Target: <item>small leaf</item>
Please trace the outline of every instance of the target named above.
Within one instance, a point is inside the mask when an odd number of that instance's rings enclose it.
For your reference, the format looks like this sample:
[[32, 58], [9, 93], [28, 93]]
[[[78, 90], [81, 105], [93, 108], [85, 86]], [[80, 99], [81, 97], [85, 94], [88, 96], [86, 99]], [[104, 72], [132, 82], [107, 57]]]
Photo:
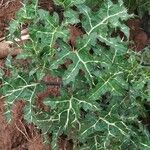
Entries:
[[1, 68], [0, 71], [0, 77], [1, 79], [4, 75], [5, 74], [3, 70]]
[[67, 20], [65, 20], [67, 24], [76, 24], [80, 22], [79, 17], [79, 16], [78, 12], [74, 11], [71, 9], [66, 11], [65, 11], [64, 15], [66, 19]]
[[9, 55], [6, 59], [5, 64], [8, 68], [12, 68], [13, 67], [12, 64], [12, 56]]
[[27, 59], [30, 55], [26, 53], [21, 53], [17, 55], [16, 58], [17, 59]]
[[36, 72], [36, 76], [38, 81], [42, 80], [45, 75], [45, 73], [41, 70], [37, 70]]

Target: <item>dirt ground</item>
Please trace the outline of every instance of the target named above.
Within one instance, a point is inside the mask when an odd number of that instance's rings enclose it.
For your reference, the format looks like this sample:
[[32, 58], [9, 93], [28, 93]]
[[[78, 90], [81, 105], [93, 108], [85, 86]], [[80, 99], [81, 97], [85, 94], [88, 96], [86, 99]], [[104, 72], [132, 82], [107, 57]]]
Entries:
[[[41, 135], [39, 130], [38, 130], [31, 124], [26, 124], [23, 118], [22, 112], [25, 104], [21, 101], [18, 102], [13, 109], [14, 115], [14, 121], [10, 124], [9, 124], [5, 121], [4, 112], [4, 100], [1, 99], [0, 102], [0, 150], [51, 150], [51, 149], [50, 145], [44, 145], [43, 143], [43, 139]], [[21, 0], [0, 0], [0, 38], [4, 37], [7, 30], [8, 24], [11, 19], [15, 18], [15, 14], [17, 10], [21, 7]], [[149, 42], [150, 41], [148, 35], [141, 29], [140, 24], [141, 20], [137, 19], [133, 19], [128, 21], [128, 25], [131, 29], [131, 33], [130, 37], [134, 42], [134, 44], [130, 46], [133, 48], [137, 51], [141, 51]], [[44, 109], [48, 109], [42, 103], [43, 99], [51, 94], [58, 93], [58, 89], [49, 87], [48, 86], [47, 91], [43, 92], [45, 93], [40, 93], [37, 100], [37, 106]], [[61, 136], [59, 143], [60, 147], [61, 150], [71, 150], [72, 148], [72, 144], [69, 140], [67, 143], [65, 136]], [[82, 34], [82, 32], [78, 29], [74, 27], [70, 27], [71, 36], [70, 41], [71, 45], [75, 44], [76, 37]], [[53, 3], [48, 0], [41, 0], [40, 2], [40, 6], [45, 9], [51, 11], [53, 8]], [[0, 68], [4, 67], [4, 59], [0, 59]], [[49, 76], [45, 77], [46, 82], [47, 81], [54, 80], [50, 77]], [[2, 47], [0, 47], [1, 51]]]

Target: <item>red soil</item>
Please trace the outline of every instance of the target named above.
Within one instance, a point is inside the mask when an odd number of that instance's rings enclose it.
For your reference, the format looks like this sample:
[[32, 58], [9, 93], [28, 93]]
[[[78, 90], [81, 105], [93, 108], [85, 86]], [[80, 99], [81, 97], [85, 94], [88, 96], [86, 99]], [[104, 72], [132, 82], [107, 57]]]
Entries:
[[149, 39], [147, 34], [145, 33], [141, 27], [141, 20], [139, 19], [130, 19], [132, 20], [128, 20], [127, 24], [130, 28], [130, 40], [134, 42], [131, 46], [131, 48], [132, 48], [139, 52], [140, 51], [142, 51], [149, 43], [150, 45], [150, 39]]

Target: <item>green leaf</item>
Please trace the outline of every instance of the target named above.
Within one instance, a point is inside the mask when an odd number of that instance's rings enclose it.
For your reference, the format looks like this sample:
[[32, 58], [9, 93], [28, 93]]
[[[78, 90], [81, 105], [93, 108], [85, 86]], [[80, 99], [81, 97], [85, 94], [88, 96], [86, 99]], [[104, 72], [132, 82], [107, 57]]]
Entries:
[[70, 131], [66, 131], [66, 128], [70, 128], [71, 130], [71, 127], [79, 126], [80, 128], [80, 112], [82, 107], [85, 111], [90, 110], [96, 110], [100, 109], [96, 106], [96, 102], [94, 102], [84, 99], [80, 99], [71, 95], [67, 95], [63, 98], [59, 97], [59, 98], [50, 99], [46, 99], [44, 103], [45, 104], [49, 106], [53, 111], [53, 119], [57, 121], [57, 122], [55, 123], [60, 124], [61, 121], [61, 127], [64, 131], [68, 132]]
[[0, 79], [1, 77], [1, 80], [4, 75], [5, 74], [3, 70], [1, 68], [0, 70]]
[[80, 22], [79, 17], [79, 16], [78, 12], [75, 11], [71, 9], [66, 11], [65, 11], [64, 15], [66, 19], [66, 21], [65, 19], [66, 24], [73, 24], [71, 25], [76, 24]]
[[61, 6], [65, 8], [68, 8], [72, 6], [81, 4], [85, 2], [85, 0], [80, 1], [82, 0], [54, 0], [54, 1], [56, 4]]
[[102, 95], [107, 92], [111, 92], [112, 94], [112, 95], [116, 96], [114, 95], [122, 96], [124, 94], [124, 90], [127, 88], [127, 84], [125, 82], [123, 78], [123, 72], [117, 72], [119, 73], [115, 72], [117, 73], [111, 74], [111, 73], [107, 75], [108, 74], [102, 75], [100, 75], [99, 78], [98, 84], [96, 86], [92, 91], [90, 95], [89, 94], [89, 99], [93, 100], [97, 100], [100, 96], [101, 95]]
[[13, 67], [12, 64], [12, 56], [9, 55], [6, 59], [5, 64], [8, 68], [12, 68]]

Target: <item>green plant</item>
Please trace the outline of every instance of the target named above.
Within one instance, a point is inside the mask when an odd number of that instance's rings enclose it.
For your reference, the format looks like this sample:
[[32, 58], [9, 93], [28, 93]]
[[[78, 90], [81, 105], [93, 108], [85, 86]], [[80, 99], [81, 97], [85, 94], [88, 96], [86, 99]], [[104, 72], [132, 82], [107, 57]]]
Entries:
[[[38, 0], [32, 0], [32, 2], [24, 1], [24, 5], [17, 14], [16, 19], [11, 22], [9, 31], [12, 39], [20, 36], [22, 25], [27, 24], [29, 31], [30, 39], [23, 47], [23, 52], [16, 57], [20, 59], [30, 60], [26, 67], [15, 63], [13, 58], [8, 56], [5, 64], [11, 72], [11, 76], [6, 77], [1, 69], [1, 79], [2, 83], [1, 92], [5, 100], [6, 116], [9, 122], [12, 120], [12, 108], [16, 101], [22, 100], [26, 102], [24, 110], [24, 118], [29, 123], [34, 123], [42, 132], [46, 140], [47, 134], [51, 133], [52, 137], [52, 150], [58, 150], [57, 141], [61, 134], [66, 134], [68, 138], [73, 140], [74, 145], [74, 149], [81, 150], [119, 149], [123, 150], [127, 148], [135, 150], [139, 149], [144, 150], [150, 149], [150, 137], [148, 129], [142, 120], [148, 116], [148, 111], [145, 106], [149, 104], [150, 86], [150, 72], [149, 68], [142, 65], [144, 58], [142, 54], [134, 52], [128, 48], [129, 30], [124, 21], [131, 17], [124, 6], [122, 0], [114, 3], [110, 0], [103, 1], [98, 10], [94, 11], [82, 0], [54, 0], [54, 3], [60, 7], [63, 14], [63, 20], [58, 12], [50, 13], [38, 7]], [[50, 107], [50, 111], [45, 111], [36, 107], [36, 98], [38, 93], [45, 90], [46, 85], [42, 80], [46, 74], [50, 74], [61, 79], [63, 83], [60, 86], [60, 96], [55, 97], [51, 96], [45, 99], [44, 104]], [[70, 36], [70, 32], [69, 28], [71, 25], [82, 28], [83, 35], [77, 37], [76, 44], [71, 46], [69, 43]], [[122, 31], [127, 38], [120, 38], [118, 31], [114, 37], [113, 33], [118, 30]], [[61, 67], [67, 63], [67, 67]]]
[[128, 8], [130, 13], [135, 13], [133, 12], [137, 11], [138, 15], [141, 17], [146, 14], [148, 14], [146, 13], [150, 14], [150, 8], [149, 10], [150, 6], [150, 1], [148, 0], [124, 0], [125, 6]]

